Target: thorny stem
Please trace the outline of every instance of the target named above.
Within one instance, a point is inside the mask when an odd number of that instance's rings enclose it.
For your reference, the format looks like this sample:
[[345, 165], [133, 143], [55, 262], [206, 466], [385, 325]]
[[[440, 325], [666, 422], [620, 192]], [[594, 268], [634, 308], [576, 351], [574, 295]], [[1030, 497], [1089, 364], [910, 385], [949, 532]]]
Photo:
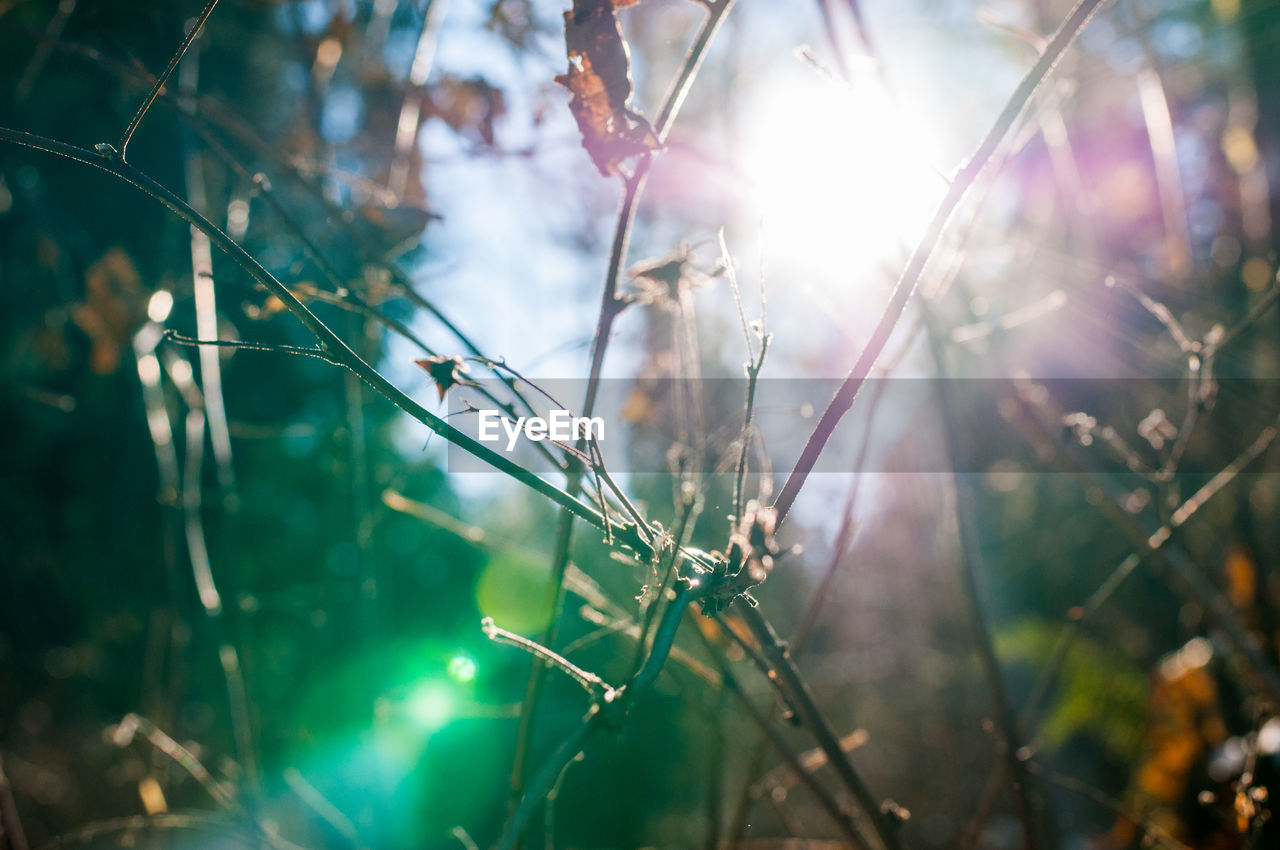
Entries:
[[165, 69], [155, 82], [151, 90], [133, 118], [123, 132], [119, 147], [119, 156], [122, 161], [126, 160], [128, 146], [134, 134], [162, 89], [174, 71], [212, 13], [219, 0], [209, 0]]
[[219, 248], [229, 254], [248, 275], [279, 298], [319, 340], [322, 348], [332, 359], [353, 372], [395, 405], [438, 435], [559, 504], [569, 512], [599, 529], [616, 535], [621, 543], [642, 558], [652, 557], [652, 548], [633, 526], [614, 523], [578, 499], [460, 431], [413, 400], [360, 358], [349, 346], [318, 318], [285, 286], [238, 244], [167, 188], [123, 161], [102, 156], [88, 150], [21, 131], [0, 127], [0, 141], [16, 144], [95, 167], [125, 182], [163, 204], [183, 220], [205, 232]]
[[1053, 70], [1073, 41], [1106, 0], [1080, 0], [1051, 39], [1040, 58], [1017, 87], [990, 130], [952, 181], [944, 198], [903, 270], [869, 340], [816, 426], [774, 504], [779, 525], [783, 522], [841, 418], [850, 408], [888, 341], [917, 286], [929, 259], [938, 245], [946, 225], [1036, 91]]
[[[640, 156], [632, 173], [624, 177], [624, 188], [611, 247], [598, 319], [591, 350], [591, 362], [582, 412], [583, 416], [591, 416], [597, 399], [600, 379], [614, 321], [623, 309], [623, 302], [618, 296], [618, 283], [642, 190], [653, 158], [647, 153]], [[677, 77], [665, 99], [653, 128], [659, 142], [664, 142], [694, 79], [710, 44], [735, 0], [719, 0], [708, 6], [708, 14], [687, 54]], [[520, 798], [541, 690], [542, 672], [541, 665], [532, 665], [523, 701], [510, 781], [510, 804]], [[573, 517], [569, 512], [562, 512], [558, 521], [552, 573], [552, 620], [541, 642], [554, 647], [559, 632], [564, 596], [564, 578], [572, 547]], [[570, 472], [565, 493], [573, 498], [580, 489], [581, 474]]]

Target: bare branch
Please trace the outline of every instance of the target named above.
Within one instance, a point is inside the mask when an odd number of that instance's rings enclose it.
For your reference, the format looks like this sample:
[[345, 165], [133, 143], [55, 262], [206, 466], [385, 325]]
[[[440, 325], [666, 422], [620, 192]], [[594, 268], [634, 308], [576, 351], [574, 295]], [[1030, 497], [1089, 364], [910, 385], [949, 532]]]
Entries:
[[126, 160], [128, 146], [134, 134], [162, 89], [175, 70], [217, 5], [218, 0], [209, 0], [166, 67], [139, 108], [135, 115], [123, 132], [119, 145], [119, 156], [122, 161]]

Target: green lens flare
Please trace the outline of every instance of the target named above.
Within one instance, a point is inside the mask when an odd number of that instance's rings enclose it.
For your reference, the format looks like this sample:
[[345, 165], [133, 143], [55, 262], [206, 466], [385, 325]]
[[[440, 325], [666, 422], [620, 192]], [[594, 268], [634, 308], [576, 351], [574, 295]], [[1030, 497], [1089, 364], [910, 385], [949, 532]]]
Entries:
[[414, 689], [410, 694], [406, 703], [406, 709], [408, 716], [421, 726], [430, 730], [441, 728], [450, 721], [453, 710], [453, 699], [448, 686], [439, 682], [427, 682]]
[[456, 655], [448, 661], [447, 672], [455, 681], [465, 684], [474, 680], [477, 673], [477, 663], [467, 655]]

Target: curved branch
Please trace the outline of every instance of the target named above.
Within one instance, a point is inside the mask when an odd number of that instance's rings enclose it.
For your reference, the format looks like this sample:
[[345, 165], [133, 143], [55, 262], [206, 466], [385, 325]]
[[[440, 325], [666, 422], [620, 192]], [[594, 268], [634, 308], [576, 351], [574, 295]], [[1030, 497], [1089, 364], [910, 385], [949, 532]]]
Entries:
[[558, 487], [477, 441], [426, 409], [403, 392], [362, 359], [287, 288], [252, 256], [226, 234], [166, 187], [114, 155], [114, 149], [104, 146], [107, 155], [21, 131], [0, 127], [0, 141], [22, 146], [94, 167], [119, 179], [163, 204], [179, 217], [208, 235], [211, 241], [230, 256], [245, 272], [279, 298], [286, 306], [319, 340], [321, 349], [333, 360], [354, 373], [391, 402], [435, 433], [493, 467], [556, 502], [569, 512], [601, 530], [609, 532], [644, 558], [652, 555], [652, 548], [633, 525], [619, 525]]

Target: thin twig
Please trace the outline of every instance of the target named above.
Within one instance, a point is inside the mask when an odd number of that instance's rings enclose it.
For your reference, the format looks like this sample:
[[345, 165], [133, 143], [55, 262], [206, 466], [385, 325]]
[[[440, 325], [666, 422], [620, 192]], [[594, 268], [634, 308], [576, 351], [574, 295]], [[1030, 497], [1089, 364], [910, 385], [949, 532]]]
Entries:
[[1280, 297], [1280, 274], [1273, 280], [1272, 285], [1264, 295], [1249, 311], [1245, 317], [1205, 352], [1206, 360], [1218, 355], [1237, 341], [1246, 331], [1250, 329], [1267, 313]]
[[1153, 841], [1172, 850], [1193, 850], [1190, 846], [1179, 841], [1154, 822], [1137, 814], [1097, 789], [1078, 780], [1060, 773], [1037, 762], [1031, 760], [1027, 765], [1029, 771], [1043, 777], [1046, 781], [1091, 800], [1138, 827]]
[[662, 556], [666, 566], [659, 564], [654, 574], [658, 576], [658, 581], [652, 594], [652, 598], [644, 610], [644, 619], [639, 631], [639, 638], [637, 650], [632, 666], [631, 676], [638, 671], [645, 654], [651, 628], [669, 586], [675, 575], [680, 550], [687, 541], [687, 535], [692, 532], [691, 519], [701, 512], [703, 502], [701, 497], [693, 494], [686, 494], [679, 520], [672, 535], [669, 551]]
[[24, 103], [29, 96], [47, 60], [50, 50], [50, 42], [58, 39], [67, 22], [77, 6], [77, 0], [60, 0], [53, 16], [50, 20], [33, 54], [13, 88], [14, 97], [17, 102]]
[[[906, 335], [899, 349], [881, 369], [883, 379], [874, 382], [869, 399], [865, 405], [866, 421], [862, 434], [862, 441], [853, 469], [854, 478], [847, 495], [840, 524], [830, 556], [819, 580], [815, 586], [792, 634], [789, 651], [794, 659], [799, 655], [807, 643], [824, 607], [832, 597], [832, 590], [840, 566], [844, 561], [854, 537], [856, 511], [862, 476], [871, 447], [874, 431], [872, 427], [888, 378], [913, 346], [916, 334], [923, 325], [920, 321]], [[741, 841], [751, 800], [750, 791], [763, 760], [765, 741], [761, 740], [746, 775], [747, 779], [734, 821], [734, 831], [731, 835], [730, 846], [735, 848]]]
[[547, 665], [559, 669], [584, 688], [593, 699], [602, 699], [606, 702], [612, 702], [616, 690], [601, 679], [598, 675], [582, 669], [561, 655], [546, 647], [515, 633], [497, 626], [491, 617], [486, 617], [481, 621], [482, 629], [487, 637], [494, 642], [515, 647], [529, 653]]
[[283, 771], [282, 778], [299, 799], [319, 817], [356, 848], [363, 848], [357, 829], [349, 817], [344, 813], [318, 789], [295, 767], [290, 766]]
[[246, 273], [278, 297], [320, 341], [322, 349], [344, 367], [353, 371], [388, 400], [438, 435], [520, 482], [551, 499], [574, 515], [603, 531], [608, 529], [618, 537], [619, 544], [630, 548], [643, 558], [652, 555], [652, 549], [633, 526], [618, 525], [563, 490], [460, 431], [409, 397], [363, 360], [288, 289], [245, 250], [171, 191], [132, 166], [116, 158], [25, 132], [0, 127], [0, 140], [92, 166], [125, 182], [163, 204], [182, 219], [202, 229], [220, 249], [228, 253]]
[[397, 198], [403, 197], [410, 170], [412, 152], [421, 124], [421, 111], [427, 99], [426, 84], [429, 79], [434, 60], [440, 27], [448, 4], [447, 0], [428, 0], [423, 15], [423, 21], [410, 70], [407, 89], [401, 105], [395, 133], [393, 155], [387, 183], [389, 191]]
[[[1087, 473], [1108, 497], [1100, 503], [1108, 517], [1134, 540], [1135, 550], [1120, 562], [1083, 605], [1071, 609], [1045, 665], [1041, 670], [1018, 717], [1018, 725], [1024, 738], [1030, 737], [1040, 706], [1086, 622], [1096, 616], [1133, 572], [1152, 555], [1161, 554], [1187, 586], [1188, 593], [1222, 631], [1233, 649], [1246, 662], [1242, 666], [1253, 673], [1258, 685], [1274, 700], [1280, 701], [1280, 681], [1270, 661], [1259, 652], [1227, 602], [1176, 544], [1175, 535], [1201, 508], [1235, 480], [1240, 473], [1259, 458], [1275, 440], [1280, 424], [1279, 418], [1274, 425], [1263, 430], [1253, 443], [1175, 510], [1166, 522], [1153, 530], [1141, 528], [1112, 493], [1115, 488], [1095, 473], [1080, 451], [1068, 451], [1068, 459], [1075, 468]], [[994, 791], [1003, 780], [1005, 765], [1002, 761], [988, 779], [983, 805], [965, 831], [973, 841], [989, 813]], [[1044, 424], [1028, 409], [1027, 419], [1044, 434]], [[1027, 402], [1020, 397], [1020, 403], [1027, 409]]]
[[[667, 608], [656, 630], [652, 648], [641, 669], [621, 688], [607, 690], [602, 699], [595, 699], [583, 720], [536, 773], [526, 789], [505, 826], [498, 846], [499, 850], [511, 850], [517, 843], [532, 814], [543, 801], [566, 766], [578, 755], [587, 739], [607, 720], [617, 724], [625, 717], [638, 692], [652, 685], [669, 658], [680, 623], [690, 604], [701, 597], [710, 588], [685, 582], [674, 600]], [[580, 673], [586, 673], [544, 647], [538, 646], [538, 655], [543, 658], [556, 657]], [[534, 643], [515, 636], [526, 643]]]
[[799, 756], [776, 727], [775, 723], [751, 700], [733, 675], [727, 660], [719, 650], [701, 630], [694, 630], [719, 668], [723, 685], [731, 691], [766, 738], [799, 779], [811, 792], [845, 837], [856, 847], [868, 850], [870, 846], [858, 831], [851, 817], [803, 764]]
[[166, 67], [137, 111], [123, 132], [118, 148], [120, 160], [126, 161], [128, 146], [134, 134], [167, 81], [174, 71], [212, 13], [219, 0], [209, 0]]
[[763, 368], [771, 337], [765, 328], [763, 316], [754, 331], [761, 345], [757, 355], [752, 338], [752, 330], [748, 324], [743, 306], [735, 268], [722, 230], [717, 234], [721, 255], [721, 263], [726, 273], [738, 312], [748, 351], [748, 360], [745, 366], [747, 381], [741, 437], [741, 446], [736, 466], [733, 507], [733, 521], [742, 515], [744, 500], [744, 482], [751, 447], [756, 393], [760, 374]]
[[251, 720], [250, 702], [237, 650], [228, 632], [221, 598], [213, 572], [213, 566], [205, 531], [202, 490], [204, 443], [207, 421], [204, 396], [192, 377], [193, 373], [189, 363], [171, 348], [166, 353], [168, 373], [189, 408], [186, 417], [186, 457], [182, 472], [182, 489], [181, 498], [188, 555], [200, 603], [218, 644], [218, 656], [227, 693], [231, 724], [238, 757], [252, 789], [257, 790], [260, 779]]
[[318, 348], [237, 340], [207, 339], [197, 339], [179, 333], [172, 329], [166, 329], [163, 338], [178, 345], [193, 347], [218, 347], [239, 350], [289, 354], [316, 358], [335, 366], [345, 365], [334, 359]]
[[722, 723], [726, 698], [725, 679], [722, 675], [720, 685], [715, 688], [715, 700], [710, 712], [708, 733], [711, 739], [710, 753], [706, 761], [707, 776], [706, 785], [706, 812], [705, 816], [707, 827], [703, 845], [706, 850], [720, 850], [723, 815], [723, 791], [726, 762], [725, 731]]
[[1184, 279], [1191, 269], [1192, 254], [1184, 188], [1182, 184], [1175, 132], [1168, 94], [1157, 70], [1152, 65], [1152, 52], [1148, 46], [1144, 45], [1148, 63], [1134, 76], [1153, 161], [1157, 192], [1164, 224], [1168, 267], [1174, 278]]
[[[1242, 471], [1262, 456], [1275, 440], [1280, 423], [1279, 419], [1272, 425], [1263, 429], [1251, 444], [1195, 493], [1176, 508], [1167, 522], [1158, 526], [1148, 518], [1147, 524], [1122, 509], [1108, 511], [1108, 515], [1133, 541], [1135, 550], [1120, 563], [1082, 606], [1073, 610], [1071, 617], [1064, 626], [1048, 662], [1042, 670], [1020, 715], [1020, 726], [1028, 729], [1052, 681], [1079, 633], [1083, 623], [1097, 614], [1141, 563], [1158, 553], [1164, 557], [1180, 580], [1187, 585], [1186, 590], [1222, 630], [1232, 647], [1246, 662], [1246, 666], [1257, 678], [1260, 685], [1273, 699], [1280, 701], [1280, 677], [1269, 660], [1263, 657], [1234, 613], [1181, 549], [1175, 544], [1175, 534], [1205, 505], [1236, 479]], [[1113, 488], [1085, 462], [1080, 453], [1070, 452], [1065, 457], [1075, 468], [1086, 473], [1108, 495]]]
[[599, 706], [593, 703], [581, 722], [559, 746], [532, 778], [526, 791], [508, 820], [497, 846], [498, 850], [512, 850], [519, 840], [529, 819], [545, 797], [568, 764], [578, 756], [587, 740], [603, 722]]
[[[213, 125], [280, 169], [324, 208], [328, 218], [363, 252], [365, 260], [390, 275], [397, 292], [415, 306], [428, 312], [473, 355], [482, 360], [488, 360], [472, 340], [431, 301], [418, 293], [406, 273], [393, 262], [380, 255], [368, 236], [355, 227], [351, 213], [335, 205], [313, 179], [318, 169], [298, 163], [281, 155], [274, 146], [259, 136], [253, 128], [212, 98], [200, 94], [190, 97], [163, 90], [157, 98], [197, 130], [215, 153], [236, 171], [249, 179], [271, 208], [279, 214], [284, 208], [273, 195], [270, 182], [253, 174], [213, 138], [207, 125]], [[84, 57], [103, 70], [151, 86], [155, 79], [142, 71], [113, 60], [93, 47], [56, 40], [48, 40], [53, 47]], [[430, 353], [435, 353], [405, 327], [364, 303], [349, 291], [343, 306], [353, 305]], [[303, 243], [304, 250], [314, 259], [330, 282], [340, 279], [321, 253], [308, 238]], [[300, 228], [290, 218], [285, 224], [301, 237]], [[532, 411], [526, 399], [508, 383], [519, 400]], [[366, 192], [378, 187], [363, 186]]]
[[973, 636], [990, 693], [995, 729], [999, 737], [998, 754], [1003, 760], [1012, 783], [1027, 850], [1036, 850], [1046, 844], [1054, 844], [1051, 837], [1043, 836], [1033, 799], [1030, 780], [1025, 763], [1019, 756], [1022, 743], [979, 592], [977, 575], [982, 559], [975, 521], [962, 478], [956, 467], [960, 453], [957, 431], [958, 425], [939, 333], [926, 307], [925, 313], [929, 345], [935, 366], [939, 424], [943, 432], [950, 475], [950, 488], [959, 539], [958, 559]]
[[[224, 507], [234, 510], [237, 502], [231, 442], [223, 394], [220, 355], [214, 348], [202, 348], [198, 351], [202, 393], [217, 477]], [[213, 273], [212, 246], [207, 235], [193, 226], [190, 241], [197, 336], [215, 339], [218, 335], [217, 304]], [[210, 214], [201, 157], [192, 149], [185, 151], [184, 163], [187, 201], [204, 215]], [[184, 96], [193, 96], [198, 88], [200, 50], [189, 50], [181, 63], [178, 85]]]
[[214, 778], [197, 757], [145, 717], [132, 713], [125, 716], [113, 731], [112, 740], [117, 747], [124, 747], [131, 743], [136, 734], [140, 734], [154, 747], [177, 764], [219, 804], [233, 810], [238, 807], [235, 798], [225, 785]]
[[[638, 205], [652, 158], [648, 153], [641, 155], [633, 171], [624, 177], [623, 195], [615, 225], [596, 328], [591, 347], [590, 367], [581, 415], [589, 417], [594, 410], [605, 356], [612, 333], [612, 325], [624, 306], [618, 295], [618, 283]], [[657, 139], [664, 142], [711, 41], [736, 0], [720, 0], [708, 6], [709, 12], [690, 49], [653, 125]], [[541, 690], [543, 669], [533, 664], [527, 683], [517, 735], [510, 780], [509, 807], [521, 796], [529, 749], [533, 736]], [[573, 516], [562, 511], [557, 526], [550, 592], [552, 619], [540, 642], [553, 647], [557, 641], [564, 596], [563, 585], [573, 540]], [[581, 473], [571, 473], [564, 492], [572, 498], [580, 488]]]
[[818, 707], [811, 691], [791, 659], [786, 646], [779, 638], [772, 626], [755, 607], [740, 600], [735, 605], [768, 658], [803, 723], [807, 726], [842, 782], [858, 803], [882, 847], [888, 850], [899, 850], [901, 845], [895, 824], [891, 823], [882, 808], [882, 802], [873, 795], [840, 746], [839, 739]]
[[848, 411], [889, 339], [918, 284], [927, 262], [939, 243], [946, 225], [1036, 91], [1053, 70], [1075, 38], [1106, 0], [1080, 0], [1053, 36], [1041, 57], [1017, 87], [991, 129], [952, 181], [944, 198], [902, 272], [869, 340], [815, 428], [774, 504], [779, 525], [783, 522], [841, 418]]

